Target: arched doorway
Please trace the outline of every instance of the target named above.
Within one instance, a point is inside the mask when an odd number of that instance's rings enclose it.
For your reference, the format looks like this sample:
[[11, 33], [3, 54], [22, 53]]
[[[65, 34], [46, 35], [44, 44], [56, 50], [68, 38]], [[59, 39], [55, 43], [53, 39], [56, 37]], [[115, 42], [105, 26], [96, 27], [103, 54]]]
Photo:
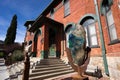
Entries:
[[40, 34], [41, 36], [41, 30], [39, 29], [35, 32], [34, 39], [34, 46], [33, 53], [33, 57], [36, 57], [37, 53], [37, 48], [38, 38]]

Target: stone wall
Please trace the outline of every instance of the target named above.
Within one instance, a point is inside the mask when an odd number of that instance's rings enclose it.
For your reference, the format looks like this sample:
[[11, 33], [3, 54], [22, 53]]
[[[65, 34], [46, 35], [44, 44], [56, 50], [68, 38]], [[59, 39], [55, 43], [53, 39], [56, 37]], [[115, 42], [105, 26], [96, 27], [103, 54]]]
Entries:
[[[120, 60], [119, 62], [120, 58], [120, 57], [107, 57], [108, 66], [110, 77], [109, 76], [110, 80], [119, 80], [120, 72]], [[98, 66], [98, 69], [99, 67], [102, 71], [103, 76], [106, 76], [105, 73], [103, 61], [103, 58], [101, 57], [91, 57], [90, 61], [89, 66], [94, 66], [94, 67]]]

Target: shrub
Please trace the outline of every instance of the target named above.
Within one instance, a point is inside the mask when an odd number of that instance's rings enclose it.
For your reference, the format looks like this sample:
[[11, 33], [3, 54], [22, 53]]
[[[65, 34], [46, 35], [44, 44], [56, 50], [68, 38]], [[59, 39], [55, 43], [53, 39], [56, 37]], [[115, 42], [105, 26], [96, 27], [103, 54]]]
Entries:
[[24, 60], [24, 55], [22, 51], [20, 50], [15, 50], [12, 55], [12, 62], [20, 61]]
[[3, 58], [4, 57], [4, 53], [2, 52], [0, 52], [0, 58]]

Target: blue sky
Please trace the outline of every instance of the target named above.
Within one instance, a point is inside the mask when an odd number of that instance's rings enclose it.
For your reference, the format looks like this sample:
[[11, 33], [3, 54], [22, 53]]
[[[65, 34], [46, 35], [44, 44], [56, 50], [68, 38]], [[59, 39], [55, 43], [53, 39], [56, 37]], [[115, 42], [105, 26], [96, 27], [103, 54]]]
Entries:
[[17, 33], [15, 42], [23, 42], [24, 40], [26, 29], [24, 25], [24, 23], [28, 20], [35, 20], [40, 14], [47, 6], [52, 0], [0, 0], [0, 40], [4, 40], [5, 39], [7, 30], [10, 25], [13, 15], [16, 14], [18, 19], [17, 20], [18, 24], [17, 22], [18, 25], [17, 26]]

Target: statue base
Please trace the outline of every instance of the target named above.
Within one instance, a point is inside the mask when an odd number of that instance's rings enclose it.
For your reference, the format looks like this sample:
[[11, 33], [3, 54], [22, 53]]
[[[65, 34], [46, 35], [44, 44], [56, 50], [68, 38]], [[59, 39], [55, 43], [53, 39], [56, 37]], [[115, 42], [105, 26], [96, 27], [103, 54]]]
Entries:
[[72, 75], [72, 80], [88, 80], [90, 79], [86, 76], [82, 76], [82, 78], [80, 75], [76, 74], [74, 75]]
[[81, 77], [81, 76], [77, 74], [74, 74], [70, 76], [60, 80], [88, 80], [90, 79], [86, 76]]

